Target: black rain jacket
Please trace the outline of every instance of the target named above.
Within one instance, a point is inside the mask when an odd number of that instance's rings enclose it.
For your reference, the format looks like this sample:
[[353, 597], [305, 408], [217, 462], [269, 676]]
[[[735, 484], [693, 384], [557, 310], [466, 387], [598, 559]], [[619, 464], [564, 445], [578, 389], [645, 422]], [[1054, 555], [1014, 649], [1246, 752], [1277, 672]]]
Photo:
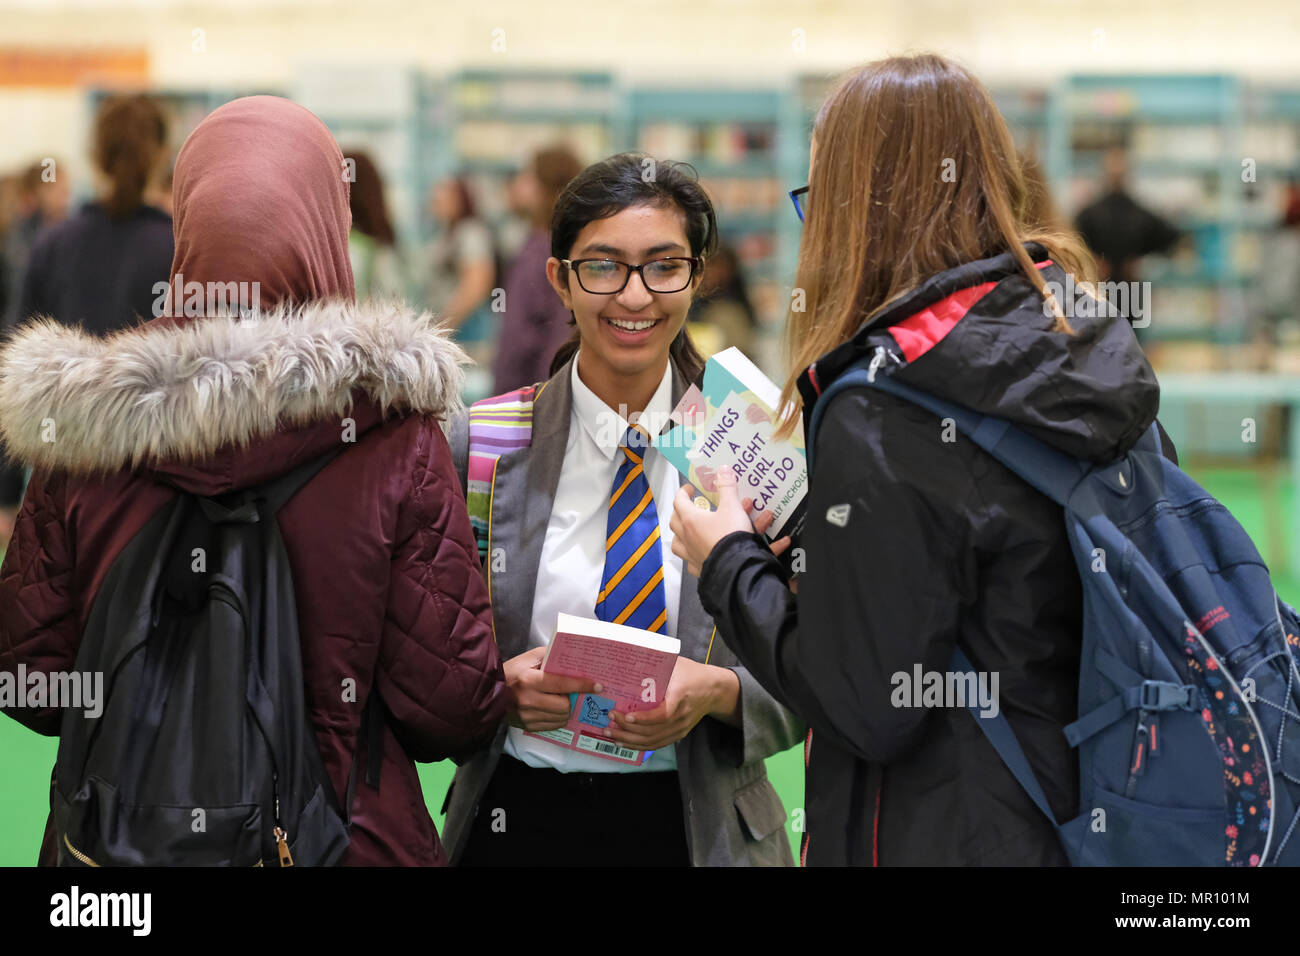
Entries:
[[[1078, 813], [1078, 764], [1061, 731], [1076, 715], [1082, 617], [1081, 587], [1059, 507], [929, 411], [864, 386], [845, 390], [830, 402], [820, 427], [809, 489], [797, 597], [790, 592], [785, 571], [757, 535], [739, 532], [720, 540], [702, 567], [698, 591], [720, 634], [765, 688], [807, 722], [805, 865], [1039, 865], [1067, 863], [1052, 828], [1005, 767], [967, 709], [893, 706], [896, 673], [946, 672], [956, 643], [982, 672], [998, 672], [998, 700], [1061, 822]], [[798, 380], [807, 420], [818, 395], [856, 361], [877, 355], [880, 371], [944, 399], [1011, 422], [1069, 455], [1101, 463], [1125, 453], [1154, 421], [1159, 401], [1158, 383], [1128, 324], [1079, 291], [1068, 303], [1065, 273], [1034, 243], [1027, 248], [1047, 281], [1057, 283], [1075, 334], [1056, 333], [1038, 292], [1009, 253], [937, 274], [878, 315], [850, 340], [817, 360]]]

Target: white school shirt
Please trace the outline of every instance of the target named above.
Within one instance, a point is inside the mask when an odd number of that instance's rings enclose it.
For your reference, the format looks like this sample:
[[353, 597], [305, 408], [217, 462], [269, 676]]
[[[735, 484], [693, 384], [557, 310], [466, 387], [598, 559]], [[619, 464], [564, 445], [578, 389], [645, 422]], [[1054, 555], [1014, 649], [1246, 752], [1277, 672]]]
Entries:
[[[580, 380], [576, 355], [571, 368], [572, 408], [564, 459], [539, 563], [528, 643], [529, 648], [549, 646], [559, 611], [594, 619], [596, 599], [603, 580], [609, 499], [617, 471], [626, 459], [619, 446], [629, 424]], [[643, 765], [627, 764], [564, 748], [510, 726], [503, 751], [533, 767], [552, 768], [562, 772], [651, 772], [676, 769], [675, 749], [672, 745], [656, 750]], [[656, 450], [649, 447], [644, 457], [644, 473], [652, 493], [659, 522], [664, 571], [663, 580], [667, 615], [663, 635], [676, 637], [682, 563], [671, 551], [673, 535], [669, 526], [675, 496], [681, 483], [678, 471]], [[652, 436], [659, 433], [673, 408], [671, 362], [640, 420]]]

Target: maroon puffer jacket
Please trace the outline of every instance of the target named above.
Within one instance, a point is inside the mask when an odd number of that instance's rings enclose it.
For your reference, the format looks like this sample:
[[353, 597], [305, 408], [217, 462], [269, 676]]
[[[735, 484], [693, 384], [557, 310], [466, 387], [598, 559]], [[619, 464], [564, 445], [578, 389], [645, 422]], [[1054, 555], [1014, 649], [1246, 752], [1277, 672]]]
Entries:
[[[339, 795], [345, 794], [364, 702], [373, 687], [388, 709], [379, 792], [358, 777], [347, 865], [444, 865], [446, 860], [412, 762], [462, 757], [490, 741], [506, 707], [505, 686], [466, 508], [438, 419], [458, 401], [463, 353], [426, 319], [388, 308], [318, 303], [295, 315], [276, 314], [250, 323], [211, 318], [173, 327], [152, 321], [105, 342], [46, 322], [23, 329], [0, 355], [0, 429], [14, 457], [35, 469], [0, 575], [0, 670], [71, 670], [94, 598], [117, 553], [178, 488], [211, 496], [268, 481], [343, 441], [351, 443], [283, 508], [278, 516], [295, 580], [308, 709], [328, 773]], [[58, 734], [60, 711], [15, 707], [8, 714], [41, 734]], [[346, 678], [355, 679], [356, 703], [343, 701]], [[41, 862], [53, 862], [48, 826]]]

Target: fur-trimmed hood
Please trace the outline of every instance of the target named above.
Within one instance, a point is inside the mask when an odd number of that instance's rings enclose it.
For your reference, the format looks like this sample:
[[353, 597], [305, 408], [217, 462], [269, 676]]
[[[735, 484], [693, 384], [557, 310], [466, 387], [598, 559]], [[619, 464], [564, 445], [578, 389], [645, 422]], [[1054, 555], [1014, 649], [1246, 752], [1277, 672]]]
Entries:
[[[251, 470], [244, 481], [227, 474], [223, 488], [264, 480], [338, 441], [343, 418], [354, 415], [357, 434], [379, 423], [388, 411], [407, 411], [444, 417], [458, 409], [466, 355], [432, 317], [391, 303], [318, 302], [294, 309], [283, 308], [245, 318], [202, 318], [183, 322], [153, 321], [100, 339], [44, 318], [25, 325], [0, 349], [0, 437], [12, 459], [34, 468], [93, 474], [142, 469], [174, 474], [216, 468], [232, 472], [230, 457], [246, 457], [273, 439], [288, 437], [294, 450]], [[311, 436], [321, 429], [329, 433], [324, 445]]]

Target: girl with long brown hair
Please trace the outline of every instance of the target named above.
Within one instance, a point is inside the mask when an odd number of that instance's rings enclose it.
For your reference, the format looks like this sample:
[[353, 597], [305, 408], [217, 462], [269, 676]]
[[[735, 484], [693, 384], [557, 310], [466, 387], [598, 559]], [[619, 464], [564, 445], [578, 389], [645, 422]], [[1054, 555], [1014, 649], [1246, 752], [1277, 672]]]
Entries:
[[[1066, 861], [1050, 822], [1037, 810], [964, 708], [919, 707], [898, 688], [916, 675], [943, 672], [957, 646], [997, 681], [997, 696], [1059, 820], [1077, 815], [1079, 770], [1061, 729], [1075, 718], [1082, 618], [1081, 590], [1059, 508], [934, 414], [865, 386], [845, 390], [828, 403], [816, 440], [795, 594], [780, 563], [751, 524], [730, 475], [720, 477], [724, 498], [715, 513], [699, 511], [683, 491], [676, 504], [674, 551], [700, 570], [700, 597], [728, 644], [762, 684], [808, 722], [805, 864], [1058, 864]], [[785, 384], [782, 433], [792, 430], [839, 374], [868, 358], [877, 373], [1017, 426], [1076, 458], [1107, 462], [1130, 448], [1156, 417], [1159, 386], [1129, 327], [1066, 278], [1087, 279], [1090, 258], [1075, 236], [1049, 226], [987, 90], [967, 70], [937, 55], [877, 60], [846, 75], [815, 121], [796, 292], [787, 332], [794, 373]]]

